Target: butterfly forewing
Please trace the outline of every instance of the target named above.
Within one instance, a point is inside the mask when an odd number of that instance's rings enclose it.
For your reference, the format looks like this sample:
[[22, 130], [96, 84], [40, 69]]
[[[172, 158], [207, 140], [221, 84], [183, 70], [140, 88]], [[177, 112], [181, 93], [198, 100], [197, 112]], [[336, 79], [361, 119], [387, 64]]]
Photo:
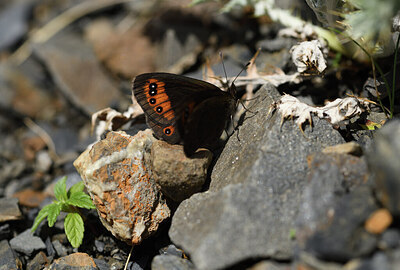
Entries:
[[[156, 136], [172, 144], [183, 142], [185, 146], [185, 150], [191, 148], [186, 154], [194, 152], [198, 147], [205, 146], [206, 142], [215, 140], [216, 134], [220, 135], [225, 125], [228, 114], [227, 110], [231, 112], [231, 106], [235, 100], [229, 93], [222, 91], [214, 85], [203, 81], [168, 73], [148, 73], [137, 76], [133, 83], [133, 91], [136, 99], [143, 109], [145, 113], [148, 125], [152, 128]], [[212, 128], [208, 133], [207, 129], [210, 124]], [[216, 132], [214, 127], [218, 127]]]

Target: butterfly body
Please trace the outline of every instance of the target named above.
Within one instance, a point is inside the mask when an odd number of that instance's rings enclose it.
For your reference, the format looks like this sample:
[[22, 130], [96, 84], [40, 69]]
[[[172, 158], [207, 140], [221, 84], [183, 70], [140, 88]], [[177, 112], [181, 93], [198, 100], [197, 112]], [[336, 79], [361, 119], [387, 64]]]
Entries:
[[183, 76], [167, 73], [146, 73], [136, 77], [133, 83], [133, 92], [135, 97], [145, 113], [147, 123], [154, 132], [156, 137], [172, 144], [183, 143], [185, 154], [190, 157], [199, 147], [212, 147], [222, 134], [227, 122], [235, 110], [237, 101], [236, 92], [233, 84], [229, 92], [223, 91], [214, 85], [203, 81]]

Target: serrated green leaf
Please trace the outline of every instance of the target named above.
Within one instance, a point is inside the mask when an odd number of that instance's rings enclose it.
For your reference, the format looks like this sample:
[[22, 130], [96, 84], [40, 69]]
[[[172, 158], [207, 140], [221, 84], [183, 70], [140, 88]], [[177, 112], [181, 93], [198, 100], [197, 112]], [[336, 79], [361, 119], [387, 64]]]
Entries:
[[69, 189], [67, 194], [69, 199], [70, 197], [73, 193], [79, 192], [82, 192], [83, 191], [85, 186], [84, 185], [83, 181], [79, 181], [79, 182], [75, 184]]
[[61, 202], [65, 202], [68, 198], [66, 188], [66, 182], [67, 176], [64, 176], [63, 178], [58, 181], [55, 185], [54, 190], [55, 197]]
[[56, 222], [57, 218], [59, 215], [62, 207], [60, 203], [53, 203], [49, 205], [48, 212], [48, 218], [47, 216], [48, 221], [48, 225], [49, 227], [53, 227], [54, 223]]
[[89, 195], [82, 191], [80, 192], [76, 192], [72, 194], [71, 195], [67, 202], [68, 204], [76, 206], [82, 208], [91, 209], [95, 209], [95, 206], [92, 201]]
[[37, 228], [40, 223], [47, 217], [49, 212], [49, 207], [50, 209], [52, 204], [48, 204], [50, 205], [47, 205], [41, 209], [36, 217], [31, 229], [32, 232], [34, 232]]
[[82, 217], [77, 213], [68, 213], [66, 217], [64, 223], [65, 232], [69, 241], [74, 248], [78, 248], [81, 244], [83, 239], [84, 231], [84, 225]]

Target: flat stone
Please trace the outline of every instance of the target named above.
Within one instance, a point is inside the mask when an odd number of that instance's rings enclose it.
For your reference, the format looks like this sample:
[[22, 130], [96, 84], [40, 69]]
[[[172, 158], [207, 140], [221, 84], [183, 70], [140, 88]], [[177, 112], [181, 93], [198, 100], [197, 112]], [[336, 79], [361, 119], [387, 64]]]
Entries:
[[117, 88], [101, 68], [99, 63], [91, 49], [76, 36], [72, 34], [63, 34], [52, 39], [45, 44], [35, 45], [34, 52], [45, 63], [59, 88], [69, 100], [73, 104], [83, 111], [90, 115], [95, 112], [118, 103], [122, 100], [122, 96]]
[[151, 270], [168, 270], [172, 269], [177, 270], [194, 270], [196, 269], [192, 263], [187, 259], [185, 259], [172, 255], [158, 255], [153, 258], [153, 260], [151, 266]]
[[57, 259], [50, 265], [49, 269], [52, 270], [95, 270], [97, 269], [96, 265], [94, 261], [88, 254], [84, 253], [74, 253], [67, 256]]
[[171, 145], [163, 141], [158, 140], [153, 143], [151, 150], [151, 166], [154, 179], [158, 185], [159, 184], [164, 195], [177, 202], [180, 202], [201, 190], [207, 176], [207, 171], [212, 159], [212, 153], [206, 149], [201, 149], [189, 158], [184, 154], [182, 145]]
[[21, 218], [22, 216], [18, 204], [18, 199], [16, 198], [0, 198], [0, 222], [3, 222], [13, 220], [17, 220]]
[[14, 252], [11, 248], [7, 240], [4, 240], [0, 241], [0, 269], [9, 269], [11, 270], [22, 269], [22, 264]]
[[39, 207], [42, 202], [47, 196], [44, 192], [36, 191], [32, 189], [28, 188], [18, 192], [12, 196], [18, 199], [20, 204], [21, 205], [33, 208], [35, 207]]
[[88, 40], [91, 42], [95, 52], [101, 62], [104, 62], [107, 67], [114, 73], [130, 79], [139, 74], [154, 71], [155, 67], [154, 61], [155, 61], [156, 52], [151, 42], [143, 33], [143, 29], [137, 24], [127, 30], [125, 29], [121, 30], [111, 24], [109, 20], [100, 19], [93, 22], [85, 29], [85, 34]]
[[12, 239], [10, 241], [10, 246], [15, 250], [22, 253], [27, 255], [30, 256], [34, 251], [46, 249], [46, 246], [44, 242], [38, 237], [33, 235], [33, 234], [30, 229], [27, 229], [27, 230], [18, 235]]

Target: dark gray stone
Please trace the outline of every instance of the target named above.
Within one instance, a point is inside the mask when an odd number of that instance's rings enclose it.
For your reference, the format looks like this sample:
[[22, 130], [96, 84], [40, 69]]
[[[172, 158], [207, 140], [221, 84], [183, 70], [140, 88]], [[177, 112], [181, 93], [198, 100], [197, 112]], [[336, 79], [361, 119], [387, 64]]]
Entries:
[[365, 260], [355, 269], [358, 270], [377, 270], [375, 269], [384, 270], [394, 270], [398, 268], [392, 268], [391, 262], [390, 262], [388, 257], [385, 253], [381, 252], [376, 252], [372, 257]]
[[151, 266], [151, 270], [194, 270], [196, 269], [192, 263], [187, 259], [180, 258], [176, 256], [172, 255], [158, 255], [153, 258], [153, 260]]
[[[314, 228], [309, 227], [300, 232], [298, 241], [301, 245], [305, 244], [305, 249], [315, 255], [318, 259], [340, 262], [345, 262], [353, 258], [369, 254], [377, 247], [377, 237], [365, 231], [363, 227], [365, 220], [378, 208], [376, 204], [370, 188], [365, 185], [356, 189], [352, 192], [332, 199], [333, 203], [329, 206], [328, 202], [325, 206], [326, 218], [314, 225]], [[304, 231], [308, 230], [313, 231], [311, 236], [307, 236], [304, 244]], [[321, 201], [321, 205], [327, 202]]]
[[33, 235], [30, 229], [29, 229], [10, 240], [10, 246], [15, 250], [22, 253], [27, 255], [30, 256], [34, 251], [46, 249], [46, 246], [42, 240], [38, 237]]
[[32, 1], [10, 1], [8, 6], [1, 11], [0, 16], [0, 51], [1, 51], [13, 45], [17, 42], [27, 33], [28, 29], [28, 24], [29, 14], [31, 10], [33, 5]]
[[40, 252], [35, 255], [35, 256], [27, 265], [26, 269], [29, 270], [37, 270], [44, 269], [46, 265], [48, 265], [50, 261], [49, 260], [43, 252]]
[[313, 118], [313, 127], [306, 126], [303, 135], [299, 128], [294, 122], [289, 120], [285, 121], [281, 128], [281, 116], [277, 113], [268, 115], [271, 103], [278, 100], [280, 96], [276, 89], [270, 85], [265, 85], [259, 92], [256, 99], [250, 104], [249, 109], [256, 112], [257, 114], [246, 113], [243, 125], [239, 127], [239, 141], [236, 134], [230, 137], [213, 170], [210, 190], [214, 191], [228, 185], [239, 183], [255, 183], [265, 186], [272, 192], [280, 194], [299, 185], [299, 179], [306, 178], [308, 169], [307, 158], [310, 154], [321, 151], [324, 147], [344, 143], [344, 139], [327, 121]]
[[400, 233], [398, 229], [390, 228], [385, 231], [382, 234], [378, 244], [379, 248], [383, 250], [392, 249], [398, 248], [400, 245]]
[[10, 225], [7, 223], [0, 225], [0, 241], [2, 240], [11, 238], [11, 232]]
[[102, 253], [104, 250], [104, 248], [105, 244], [103, 242], [96, 239], [94, 245], [95, 243], [95, 246], [98, 252]]
[[20, 269], [17, 264], [18, 260], [19, 261], [10, 246], [7, 240], [4, 240], [0, 241], [0, 269], [8, 269], [12, 270], [16, 269]]
[[52, 244], [58, 256], [58, 257], [62, 257], [67, 256], [67, 249], [63, 246], [59, 240], [56, 240], [52, 241]]
[[297, 223], [298, 230], [297, 237], [304, 238], [301, 234], [304, 233], [308, 235], [312, 234], [317, 228], [326, 226], [322, 224], [331, 223], [332, 215], [328, 213], [336, 207], [336, 202], [341, 200], [342, 196], [358, 188], [363, 185], [371, 186], [367, 169], [367, 165], [365, 159], [350, 155], [340, 154], [328, 154], [318, 153], [313, 155], [310, 164], [311, 171], [308, 177], [310, 180], [303, 192], [302, 201], [300, 205], [300, 212], [298, 216]]
[[259, 92], [259, 97], [249, 106], [251, 111], [256, 111], [257, 115], [245, 114], [247, 119], [239, 129], [239, 142], [235, 133], [230, 137], [212, 172], [210, 188], [208, 192], [194, 195], [181, 203], [173, 217], [169, 233], [171, 240], [189, 254], [196, 267], [200, 269], [218, 269], [232, 266], [239, 262], [260, 257], [270, 257], [274, 259], [285, 260], [291, 259], [294, 252], [295, 242], [290, 236], [295, 224], [304, 189], [307, 184], [307, 158], [310, 154], [320, 151], [326, 146], [345, 142], [343, 138], [325, 120], [313, 119], [314, 126], [312, 132], [309, 127], [305, 127], [305, 137], [294, 122], [286, 121], [280, 129], [280, 115], [275, 114], [271, 117], [267, 117], [271, 103], [279, 98], [277, 91], [271, 86], [266, 85]]
[[110, 266], [105, 260], [99, 259], [94, 258], [94, 262], [95, 262], [98, 269], [101, 270], [109, 270], [110, 268]]
[[400, 119], [388, 121], [375, 135], [374, 142], [367, 153], [367, 157], [370, 168], [375, 177], [377, 188], [377, 193], [380, 200], [385, 207], [395, 216], [400, 216], [400, 139]]
[[50, 237], [47, 237], [45, 242], [46, 248], [46, 249], [48, 256], [54, 256], [56, 253], [56, 251], [53, 245], [52, 245]]
[[180, 257], [183, 257], [183, 253], [182, 250], [178, 249], [175, 245], [171, 244], [167, 246], [167, 247], [160, 250], [160, 254], [163, 255], [172, 255]]

